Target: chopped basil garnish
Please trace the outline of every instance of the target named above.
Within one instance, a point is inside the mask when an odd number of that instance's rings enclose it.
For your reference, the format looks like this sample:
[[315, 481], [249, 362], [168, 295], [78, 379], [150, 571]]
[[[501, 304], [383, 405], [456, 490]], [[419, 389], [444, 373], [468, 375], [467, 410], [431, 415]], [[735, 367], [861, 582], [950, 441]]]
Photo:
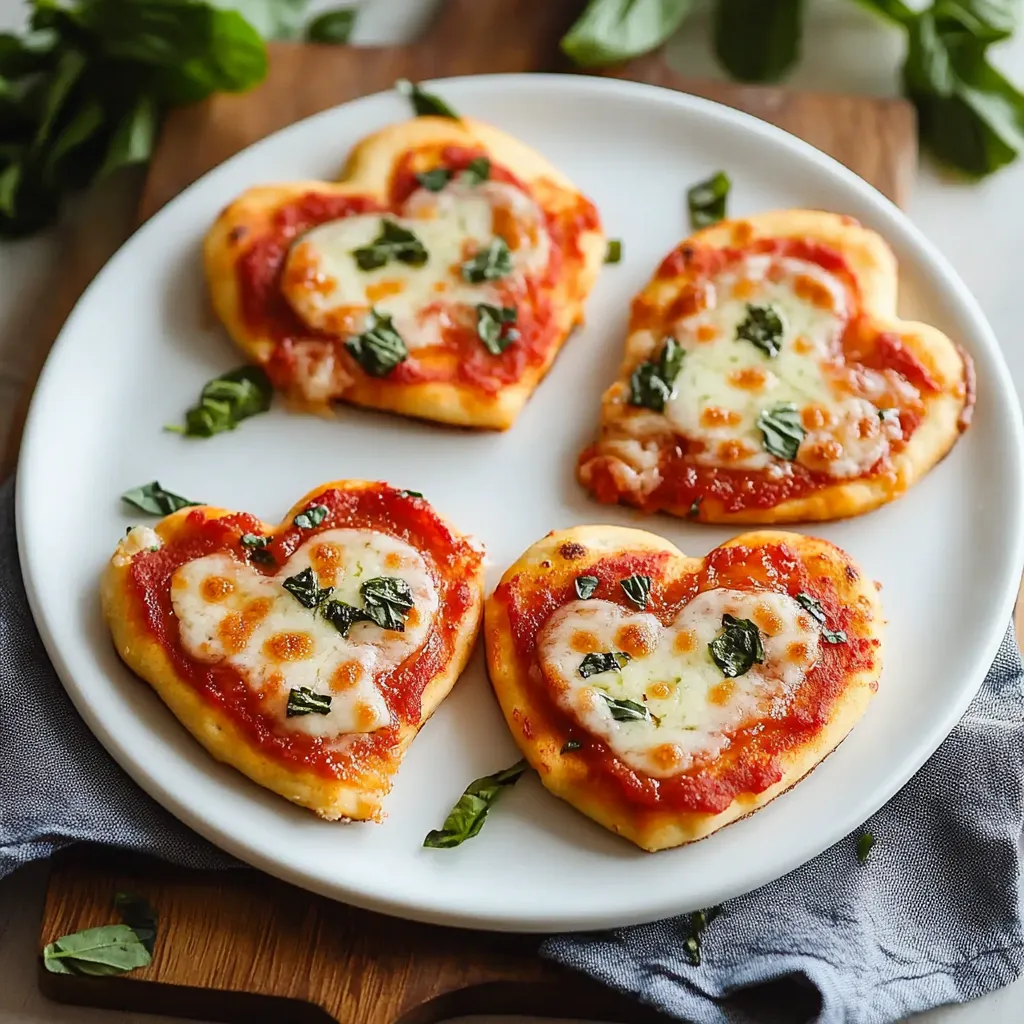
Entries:
[[330, 712], [332, 701], [332, 695], [315, 693], [308, 686], [290, 690], [286, 708], [286, 717], [294, 717], [307, 715], [312, 713], [325, 715]]
[[577, 740], [570, 739], [565, 742], [560, 751], [561, 754], [578, 751], [582, 748], [582, 743]]
[[352, 625], [360, 621], [368, 621], [368, 616], [363, 610], [347, 603], [336, 600], [328, 600], [323, 603], [320, 610], [323, 617], [333, 625], [343, 637], [347, 637]]
[[867, 859], [876, 841], [872, 833], [866, 830], [858, 837], [856, 847], [857, 858], [860, 863], [864, 863]]
[[695, 519], [699, 517], [700, 507], [703, 500], [702, 497], [698, 497], [693, 500], [687, 513], [687, 518]]
[[329, 512], [328, 508], [321, 504], [316, 504], [308, 507], [298, 514], [293, 519], [293, 525], [302, 529], [312, 529], [320, 525], [324, 520]]
[[766, 450], [779, 458], [791, 461], [795, 459], [801, 443], [806, 433], [802, 423], [800, 414], [794, 403], [782, 403], [771, 408], [762, 410], [756, 423], [762, 434]]
[[266, 548], [271, 542], [272, 538], [249, 533], [240, 536], [240, 544], [248, 553], [252, 561], [264, 564], [276, 564], [274, 557]]
[[403, 497], [423, 498], [424, 496], [422, 492], [411, 490], [404, 489], [398, 491], [398, 494]]
[[519, 338], [519, 332], [509, 325], [516, 324], [518, 310], [514, 307], [498, 307], [484, 303], [476, 305], [477, 319], [477, 334], [487, 350], [495, 356], [502, 354], [509, 346]]
[[415, 179], [420, 186], [432, 192], [438, 192], [444, 189], [452, 177], [452, 173], [448, 168], [438, 167], [415, 175]]
[[200, 505], [202, 503], [193, 501], [163, 489], [157, 481], [153, 481], [147, 484], [130, 489], [121, 495], [122, 502], [145, 513], [161, 516], [170, 514], [182, 508]]
[[525, 760], [521, 760], [510, 767], [494, 774], [477, 779], [470, 784], [447, 817], [441, 829], [430, 831], [424, 839], [424, 848], [452, 848], [477, 835], [483, 826], [489, 811], [503, 790], [513, 786], [528, 767]]
[[365, 606], [364, 611], [366, 617], [384, 629], [403, 632], [406, 618], [414, 603], [409, 585], [404, 579], [392, 577], [377, 577], [363, 583], [360, 590]]
[[604, 653], [592, 652], [585, 656], [578, 669], [579, 675], [584, 678], [610, 671], [620, 671], [625, 664], [631, 660], [631, 656], [625, 652], [610, 652]]
[[352, 250], [352, 255], [360, 270], [369, 271], [383, 267], [393, 259], [409, 266], [420, 267], [428, 261], [429, 255], [424, 245], [413, 232], [386, 218], [382, 218], [380, 234], [370, 245]]
[[650, 576], [639, 574], [633, 574], [620, 582], [620, 586], [627, 597], [638, 609], [642, 610], [646, 607], [650, 594], [652, 582]]
[[735, 678], [747, 673], [755, 663], [760, 664], [764, 662], [765, 656], [760, 632], [757, 626], [749, 619], [739, 619], [730, 614], [724, 614], [722, 620], [723, 632], [708, 645], [710, 655], [726, 677]]
[[485, 155], [471, 159], [460, 175], [460, 181], [471, 186], [475, 186], [489, 180], [491, 171], [491, 162]]
[[824, 641], [831, 644], [838, 644], [847, 642], [847, 634], [843, 631], [833, 631], [827, 626], [825, 613], [819, 601], [807, 593], [801, 592], [796, 595], [795, 599], [811, 616], [821, 627], [821, 636]]
[[595, 576], [580, 576], [575, 578], [575, 590], [578, 598], [584, 600], [591, 598], [595, 592], [599, 583], [599, 579]]
[[784, 330], [782, 319], [776, 309], [769, 305], [747, 304], [745, 317], [736, 328], [736, 339], [748, 341], [768, 356], [774, 358], [780, 353], [782, 337]]
[[422, 90], [418, 84], [407, 79], [398, 79], [395, 84], [396, 91], [410, 100], [415, 116], [437, 116], [455, 119], [461, 119], [459, 115], [444, 101], [440, 97]]
[[464, 280], [470, 283], [480, 283], [497, 280], [511, 274], [513, 267], [511, 253], [505, 240], [500, 237], [496, 237], [476, 254], [473, 258], [462, 264], [461, 273]]
[[691, 227], [696, 229], [706, 227], [722, 220], [726, 215], [727, 198], [731, 187], [730, 179], [724, 172], [718, 171], [709, 178], [690, 187], [687, 192], [687, 197]]
[[242, 420], [267, 411], [271, 404], [273, 388], [264, 370], [257, 366], [243, 366], [222, 375], [206, 383], [201, 392], [199, 402], [185, 412], [185, 426], [167, 425], [166, 430], [194, 437], [209, 437], [221, 432], [235, 429]]
[[675, 396], [675, 383], [682, 366], [685, 351], [674, 338], [668, 337], [665, 342], [658, 359], [639, 364], [634, 370], [630, 380], [630, 405], [643, 407], [662, 413], [667, 402]]
[[114, 905], [121, 917], [123, 922], [131, 928], [148, 953], [152, 954], [154, 950], [158, 921], [156, 912], [146, 899], [138, 895], [124, 892], [115, 892]]
[[693, 911], [690, 915], [690, 934], [684, 941], [684, 948], [691, 965], [696, 967], [701, 965], [701, 943], [704, 931], [707, 927], [721, 912], [719, 905], [704, 910]]
[[333, 587], [321, 588], [316, 573], [310, 566], [297, 574], [286, 578], [282, 582], [282, 586], [290, 593], [306, 608], [315, 609], [325, 601], [333, 591]]
[[609, 264], [616, 264], [620, 262], [622, 258], [622, 242], [618, 239], [612, 239], [608, 241], [604, 263]]
[[614, 699], [604, 693], [600, 694], [608, 704], [612, 718], [616, 721], [628, 721], [649, 720], [651, 716], [649, 710], [645, 705], [625, 699]]
[[390, 316], [371, 309], [370, 314], [371, 322], [367, 330], [346, 342], [346, 348], [367, 374], [374, 377], [385, 377], [398, 365], [408, 358], [408, 351], [403, 340], [394, 327]]
[[100, 926], [63, 936], [48, 944], [43, 951], [43, 963], [46, 970], [53, 973], [84, 975], [96, 977], [124, 974], [138, 967], [147, 966], [151, 961], [151, 954], [132, 927], [126, 924]]

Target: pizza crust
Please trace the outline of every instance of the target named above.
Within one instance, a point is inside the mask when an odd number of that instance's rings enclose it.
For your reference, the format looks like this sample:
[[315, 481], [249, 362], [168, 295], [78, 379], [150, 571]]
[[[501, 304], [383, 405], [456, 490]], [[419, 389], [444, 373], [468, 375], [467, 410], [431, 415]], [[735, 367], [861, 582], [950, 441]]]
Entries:
[[[134, 553], [127, 537], [123, 539], [107, 566], [101, 580], [101, 607], [118, 654], [134, 673], [150, 684], [177, 719], [215, 759], [233, 767], [259, 785], [329, 820], [382, 820], [381, 802], [390, 789], [393, 773], [421, 727], [449, 693], [467, 663], [480, 628], [483, 601], [484, 571], [480, 561], [467, 581], [473, 598], [465, 614], [454, 624], [454, 654], [443, 670], [430, 679], [423, 692], [421, 717], [417, 724], [401, 723], [396, 743], [386, 758], [373, 757], [355, 765], [348, 778], [333, 779], [312, 770], [286, 763], [265, 753], [221, 706], [203, 698], [189, 681], [181, 676], [162, 643], [144, 627], [128, 578]], [[162, 519], [154, 528], [164, 545], [173, 541], [182, 531], [186, 517], [197, 512], [212, 520], [233, 514], [231, 510], [209, 506], [186, 507]], [[308, 493], [292, 507], [277, 527], [260, 524], [265, 534], [284, 529], [296, 515], [329, 490], [352, 490], [375, 486], [371, 482], [347, 480], [325, 484]], [[449, 525], [456, 537], [462, 536]]]
[[[361, 141], [353, 150], [337, 183], [306, 181], [265, 185], [248, 190], [221, 212], [204, 242], [204, 268], [214, 309], [230, 335], [252, 363], [266, 364], [275, 350], [275, 340], [265, 333], [254, 332], [243, 318], [236, 266], [251, 242], [266, 231], [280, 207], [312, 192], [327, 195], [365, 195], [386, 203], [395, 166], [406, 152], [419, 148], [449, 145], [484, 149], [495, 163], [507, 168], [529, 187], [536, 200], [550, 214], [570, 216], [583, 198], [573, 184], [545, 158], [516, 139], [488, 125], [469, 119], [421, 117], [387, 127]], [[607, 245], [602, 230], [585, 230], [578, 239], [583, 262], [575, 272], [564, 274], [553, 292], [552, 303], [558, 328], [557, 337], [541, 365], [528, 365], [520, 378], [492, 395], [458, 382], [425, 382], [399, 385], [363, 374], [353, 363], [350, 369], [351, 382], [339, 400], [410, 416], [463, 426], [507, 430], [550, 366], [572, 330], [583, 321], [583, 306], [603, 262]], [[312, 408], [313, 412], [328, 413], [329, 404]]]
[[[561, 754], [568, 735], [537, 702], [533, 688], [540, 672], [536, 663], [525, 665], [516, 651], [506, 605], [495, 591], [485, 604], [485, 644], [491, 681], [514, 740], [547, 789], [614, 833], [651, 852], [694, 842], [757, 810], [798, 783], [837, 747], [863, 715], [875, 692], [881, 669], [881, 642], [884, 623], [876, 586], [861, 573], [847, 554], [825, 540], [793, 533], [766, 530], [740, 534], [721, 547], [786, 544], [819, 574], [830, 577], [843, 604], [855, 609], [854, 635], [880, 643], [871, 667], [850, 673], [821, 730], [811, 741], [792, 748], [781, 755], [782, 779], [760, 793], [739, 793], [726, 810], [715, 814], [643, 808], [629, 801], [617, 788], [596, 784], [584, 759]], [[671, 543], [646, 531], [610, 526], [582, 526], [552, 533], [529, 548], [502, 576], [502, 584], [524, 573], [531, 587], [544, 588], [547, 580], [586, 574], [588, 567], [606, 557], [626, 553], [665, 553], [672, 557], [671, 576], [699, 570], [704, 559], [686, 557]]]

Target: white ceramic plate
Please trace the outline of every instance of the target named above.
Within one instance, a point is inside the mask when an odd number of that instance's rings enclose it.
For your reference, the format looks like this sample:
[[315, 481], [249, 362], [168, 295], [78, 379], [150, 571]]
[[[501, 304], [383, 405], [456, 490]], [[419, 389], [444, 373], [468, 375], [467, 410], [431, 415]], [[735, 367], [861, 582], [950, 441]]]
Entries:
[[[1022, 563], [1021, 416], [996, 340], [963, 283], [895, 207], [842, 167], [801, 142], [743, 114], [677, 93], [594, 78], [530, 75], [448, 80], [434, 87], [465, 113], [494, 123], [540, 149], [597, 203], [610, 236], [624, 239], [624, 263], [604, 268], [590, 301], [587, 327], [572, 339], [512, 430], [502, 435], [441, 428], [345, 408], [334, 422], [274, 410], [212, 440], [192, 441], [161, 431], [194, 400], [203, 382], [241, 361], [208, 311], [199, 262], [200, 239], [223, 205], [248, 186], [280, 179], [332, 177], [360, 137], [408, 114], [404, 100], [381, 94], [323, 113], [264, 140], [204, 177], [142, 228], [99, 275], [68, 321], [48, 363], [32, 406], [18, 477], [18, 530], [27, 589], [43, 639], [76, 706], [107, 749], [150, 794], [210, 840], [269, 873], [348, 902], [413, 918], [496, 929], [585, 929], [645, 921], [719, 902], [783, 874], [851, 832], [904, 783], [953, 727], [984, 677], [1010, 615]], [[156, 478], [175, 492], [277, 521], [297, 497], [320, 482], [347, 476], [377, 478], [424, 492], [442, 513], [487, 543], [490, 585], [525, 548], [549, 530], [587, 522], [640, 523], [630, 512], [592, 504], [573, 480], [576, 455], [596, 429], [599, 399], [620, 359], [629, 300], [665, 252], [687, 233], [684, 188], [721, 167], [732, 176], [731, 214], [802, 205], [849, 213], [882, 233], [895, 248], [903, 274], [902, 312], [925, 316], [967, 347], [978, 365], [979, 403], [975, 423], [948, 458], [902, 501], [856, 520], [813, 528], [846, 549], [880, 582], [890, 625], [879, 697], [849, 739], [803, 783], [759, 813], [691, 847], [649, 856], [588, 821], [527, 778], [505, 797], [478, 838], [450, 852], [420, 846], [471, 779], [504, 767], [518, 757], [490, 691], [480, 650], [451, 696], [415, 741], [388, 800], [384, 825], [325, 824], [212, 761], [114, 654], [99, 611], [96, 580], [130, 518], [117, 500], [123, 489]], [[641, 522], [692, 554], [704, 554], [730, 531], [658, 517]]]

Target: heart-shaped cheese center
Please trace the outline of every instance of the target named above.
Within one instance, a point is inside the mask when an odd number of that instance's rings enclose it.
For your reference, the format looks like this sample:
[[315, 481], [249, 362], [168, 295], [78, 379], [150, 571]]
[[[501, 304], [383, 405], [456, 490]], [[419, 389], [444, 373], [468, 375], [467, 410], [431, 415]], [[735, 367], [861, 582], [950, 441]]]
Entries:
[[[420, 188], [409, 196], [398, 215], [363, 214], [330, 221], [307, 232], [292, 246], [284, 270], [281, 287], [292, 308], [312, 327], [343, 336], [365, 331], [370, 307], [390, 317], [409, 351], [442, 343], [444, 331], [461, 315], [453, 307], [472, 307], [481, 303], [503, 306], [502, 295], [521, 286], [522, 276], [542, 270], [548, 262], [550, 243], [542, 211], [530, 196], [512, 184], [492, 180], [470, 185], [456, 177], [439, 193]], [[385, 220], [412, 232], [427, 252], [427, 260], [418, 266], [390, 257], [384, 266], [364, 271], [355, 260], [354, 251], [368, 247], [379, 237]], [[496, 238], [502, 238], [510, 250], [513, 272], [495, 281], [469, 282], [462, 275], [462, 265]]]
[[[392, 724], [388, 707], [376, 683], [380, 677], [397, 667], [426, 641], [438, 609], [438, 594], [425, 561], [417, 549], [391, 536], [371, 530], [337, 529], [324, 531], [302, 544], [275, 576], [264, 576], [226, 552], [211, 554], [181, 565], [171, 579], [171, 596], [184, 651], [201, 662], [226, 664], [235, 669], [248, 687], [259, 695], [263, 713], [281, 728], [327, 738], [376, 730]], [[363, 608], [362, 583], [375, 578], [397, 578], [407, 583], [414, 602], [404, 621], [404, 631], [383, 628], [371, 621], [355, 622], [344, 637], [321, 609], [308, 608], [283, 583], [312, 567], [321, 588], [334, 587], [330, 599]], [[318, 708], [330, 701], [328, 712], [287, 715], [290, 693], [305, 689], [319, 698]]]
[[[779, 709], [816, 662], [819, 649], [819, 627], [796, 601], [787, 594], [716, 589], [699, 593], [666, 627], [653, 614], [629, 612], [617, 604], [602, 600], [573, 601], [555, 611], [537, 636], [540, 663], [558, 704], [587, 731], [603, 740], [620, 759], [633, 768], [653, 777], [666, 777], [685, 770], [697, 759], [714, 757], [728, 746], [730, 735]], [[725, 614], [753, 622], [759, 628], [765, 659], [737, 677], [728, 678], [712, 657], [708, 645], [722, 634]], [[582, 662], [590, 654], [609, 654], [618, 652], [630, 655], [619, 659], [621, 666], [587, 674]]]

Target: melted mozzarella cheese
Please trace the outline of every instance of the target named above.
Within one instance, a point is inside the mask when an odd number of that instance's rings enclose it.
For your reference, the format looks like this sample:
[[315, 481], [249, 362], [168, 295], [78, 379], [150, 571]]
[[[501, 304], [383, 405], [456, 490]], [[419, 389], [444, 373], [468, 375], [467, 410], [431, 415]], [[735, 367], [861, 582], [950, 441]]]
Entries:
[[[194, 659], [209, 663], [224, 663], [235, 669], [261, 702], [261, 710], [280, 728], [326, 738], [371, 731], [390, 725], [390, 713], [375, 680], [401, 663], [425, 642], [438, 609], [438, 595], [429, 571], [420, 553], [400, 540], [372, 530], [337, 529], [322, 532], [301, 545], [274, 577], [263, 576], [226, 553], [216, 553], [185, 563], [174, 572], [171, 583], [171, 597], [183, 647]], [[379, 576], [395, 576], [408, 582], [414, 602], [402, 632], [382, 629], [372, 622], [355, 623], [344, 638], [326, 617], [304, 606], [281, 583], [309, 567], [315, 570], [321, 587], [333, 586], [332, 598], [362, 608], [361, 583]], [[290, 690], [304, 688], [332, 698], [328, 714], [285, 715]]]
[[[530, 197], [509, 183], [489, 181], [472, 187], [455, 179], [439, 193], [420, 188], [407, 199], [400, 216], [373, 214], [346, 217], [325, 223], [307, 232], [292, 247], [283, 272], [282, 289], [291, 306], [309, 326], [345, 336], [367, 329], [369, 307], [390, 316], [409, 350], [440, 344], [445, 329], [461, 319], [475, 325], [469, 308], [481, 303], [502, 305], [495, 282], [469, 283], [461, 277], [461, 265], [498, 235], [504, 238], [512, 252], [513, 274], [497, 282], [506, 289], [527, 274], [541, 270], [548, 262], [550, 243], [542, 211]], [[353, 250], [370, 245], [380, 234], [384, 218], [412, 231], [428, 252], [426, 264], [416, 267], [392, 259], [381, 268], [363, 272], [355, 261]]]
[[[876, 405], [851, 393], [849, 376], [841, 378], [835, 362], [848, 315], [846, 292], [838, 279], [818, 265], [804, 260], [752, 255], [705, 286], [703, 309], [676, 322], [673, 334], [686, 351], [673, 396], [664, 413], [674, 430], [699, 443], [691, 447], [692, 459], [701, 464], [751, 470], [770, 469], [777, 473], [789, 468], [766, 449], [758, 421], [761, 411], [792, 402], [801, 413], [806, 433], [795, 459], [807, 468], [841, 478], [863, 474], [888, 451], [891, 438], [901, 436], [897, 423], [881, 423]], [[748, 340], [737, 338], [737, 329], [746, 317], [748, 304], [772, 306], [782, 319], [781, 352], [771, 357]], [[889, 386], [880, 372], [862, 369], [855, 384], [858, 395], [881, 396]]]
[[148, 526], [137, 526], [130, 529], [126, 535], [119, 543], [112, 560], [114, 565], [119, 567], [128, 565], [136, 554], [145, 550], [156, 551], [162, 546], [162, 542], [158, 534]]
[[[559, 704], [589, 732], [601, 738], [622, 762], [652, 777], [665, 777], [685, 771], [695, 760], [713, 758], [729, 746], [731, 734], [783, 709], [789, 697], [818, 659], [819, 627], [792, 597], [784, 594], [717, 589], [701, 593], [688, 603], [669, 626], [664, 626], [651, 614], [630, 612], [613, 603], [600, 600], [574, 601], [556, 610], [537, 636], [541, 665]], [[711, 657], [708, 645], [721, 634], [723, 614], [752, 620], [760, 630], [766, 659], [735, 679], [727, 678]], [[628, 652], [632, 658], [618, 671], [606, 671], [583, 678], [578, 669], [589, 652]], [[649, 718], [625, 721], [615, 720], [609, 700], [629, 700], [648, 709]]]

